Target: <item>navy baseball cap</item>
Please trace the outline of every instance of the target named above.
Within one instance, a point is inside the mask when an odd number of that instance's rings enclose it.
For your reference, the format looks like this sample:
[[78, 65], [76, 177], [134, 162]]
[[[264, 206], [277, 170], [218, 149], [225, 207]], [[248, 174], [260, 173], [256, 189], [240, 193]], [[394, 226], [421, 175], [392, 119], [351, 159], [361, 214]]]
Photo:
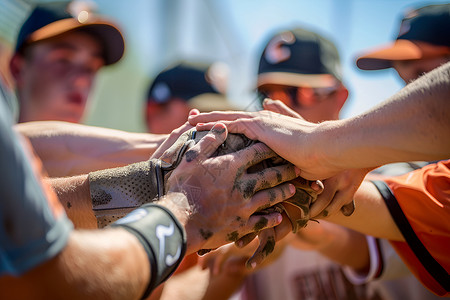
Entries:
[[397, 38], [394, 42], [371, 51], [359, 57], [356, 62], [359, 69], [366, 70], [375, 70], [384, 69], [392, 67], [392, 61], [413, 60], [429, 58], [445, 55], [450, 55], [450, 4], [438, 4], [436, 5], [430, 5], [408, 11], [404, 16], [402, 20]]
[[93, 7], [90, 2], [75, 1], [70, 3], [62, 2], [43, 4], [37, 5], [32, 11], [30, 15], [21, 27], [17, 38], [15, 51], [20, 52], [29, 45], [41, 41], [52, 38], [71, 31], [79, 30], [94, 35], [103, 45], [104, 52], [103, 55], [106, 65], [112, 64], [120, 60], [123, 55], [125, 47], [123, 36], [120, 31], [114, 23], [96, 14], [92, 11]]
[[173, 67], [162, 71], [154, 80], [150, 87], [147, 98], [147, 102], [161, 104], [165, 103], [172, 98], [180, 98], [188, 102], [190, 99], [203, 94], [221, 94], [211, 83], [207, 76], [208, 66], [196, 65], [190, 65], [181, 63]]
[[283, 31], [276, 34], [272, 37], [265, 47], [260, 59], [258, 72], [257, 87], [260, 87], [269, 84], [292, 86], [306, 86], [314, 88], [325, 88], [337, 86], [342, 80], [342, 75], [339, 55], [336, 47], [331, 41], [320, 35], [314, 32], [299, 28]]

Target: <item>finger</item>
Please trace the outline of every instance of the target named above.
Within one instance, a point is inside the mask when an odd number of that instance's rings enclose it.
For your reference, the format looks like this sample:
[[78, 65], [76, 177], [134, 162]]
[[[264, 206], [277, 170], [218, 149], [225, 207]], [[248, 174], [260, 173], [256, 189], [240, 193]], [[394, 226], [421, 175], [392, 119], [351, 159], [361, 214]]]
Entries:
[[324, 216], [328, 214], [329, 213], [325, 210], [334, 199], [337, 189], [337, 182], [332, 178], [331, 178], [327, 180], [325, 187], [322, 193], [318, 195], [318, 196], [315, 202], [311, 205], [310, 210], [310, 214], [311, 218], [321, 215]]
[[253, 232], [257, 232], [267, 228], [271, 228], [281, 223], [283, 219], [281, 214], [277, 212], [261, 215], [251, 215], [247, 223], [242, 230], [243, 235]]
[[274, 226], [275, 234], [275, 240], [278, 241], [282, 239], [290, 233], [292, 232], [292, 224], [288, 217], [284, 214], [283, 215], [283, 220], [280, 224], [275, 227]]
[[194, 145], [192, 142], [192, 144], [188, 144], [189, 141], [191, 141], [192, 131], [186, 131], [182, 133], [184, 134], [179, 135], [177, 139], [173, 141], [169, 148], [161, 155], [159, 159], [164, 161], [170, 164], [174, 164], [176, 161], [180, 159], [180, 153], [182, 153]]
[[352, 215], [355, 210], [356, 206], [355, 207], [355, 202], [352, 198], [352, 201], [348, 204], [345, 205], [341, 207], [341, 211], [344, 216], [348, 216]]
[[251, 117], [251, 113], [246, 112], [230, 111], [226, 112], [220, 111], [213, 111], [215, 112], [203, 113], [202, 113], [198, 115], [193, 115], [188, 117], [188, 120], [190, 124], [194, 126], [200, 123], [215, 122], [220, 121], [235, 120], [239, 118], [242, 118]]
[[273, 158], [277, 156], [277, 154], [265, 144], [259, 142], [236, 152], [232, 153], [237, 159], [242, 161], [247, 164], [247, 168], [251, 166], [255, 165], [267, 159]]
[[257, 265], [261, 264], [264, 259], [270, 254], [272, 253], [275, 247], [275, 230], [271, 227], [260, 232], [258, 236], [260, 241], [260, 245], [252, 256], [248, 260], [246, 263], [247, 268], [254, 269]]
[[[230, 247], [237, 247], [233, 244], [226, 244], [228, 245], [223, 246], [227, 248], [225, 252], [220, 255], [217, 255], [213, 263], [212, 270], [213, 275], [217, 275], [221, 273], [225, 266], [224, 265], [229, 263], [230, 260], [233, 260], [233, 258], [241, 257], [243, 256], [239, 255], [232, 254], [233, 249], [230, 249]], [[244, 265], [244, 263], [241, 264]], [[246, 259], [248, 258], [247, 256]]]
[[332, 202], [326, 207], [325, 211], [326, 213], [321, 215], [324, 217], [335, 214], [342, 210], [343, 207], [345, 207], [343, 212], [345, 212], [348, 216], [352, 214], [354, 210], [354, 205], [352, 197], [353, 197], [354, 193], [350, 190], [339, 190], [335, 195]]
[[257, 237], [258, 233], [259, 232], [253, 232], [246, 235], [245, 235], [236, 241], [235, 244], [238, 248], [242, 248], [248, 245], [249, 244]]
[[[255, 122], [256, 123], [251, 123], [252, 119], [248, 117], [230, 121], [224, 120], [219, 121], [227, 126], [228, 132], [233, 133], [238, 133], [243, 134], [250, 139], [257, 140], [260, 135], [260, 131], [264, 131], [264, 127], [259, 123]], [[208, 122], [204, 123], [197, 123], [196, 127], [198, 131], [203, 131], [210, 130], [214, 126], [215, 122]]]
[[233, 156], [235, 161], [238, 163], [246, 166], [246, 169], [252, 166], [259, 164], [265, 160], [273, 158], [278, 156], [273, 150], [263, 143], [258, 142], [245, 148], [235, 152], [228, 154]]
[[195, 161], [199, 162], [209, 158], [226, 139], [228, 134], [227, 129], [225, 125], [221, 123], [216, 123], [206, 135], [194, 146], [186, 152], [184, 157], [187, 162]]
[[263, 109], [282, 114], [288, 116], [303, 119], [299, 114], [290, 108], [280, 100], [275, 100], [267, 98], [263, 100]]
[[224, 263], [232, 253], [232, 248], [230, 247], [235, 247], [234, 243], [229, 243], [218, 248], [216, 251], [205, 256], [210, 257], [212, 257], [209, 266], [212, 273], [212, 274], [218, 275], [221, 271], [222, 266]]
[[[196, 126], [196, 130], [200, 132], [201, 131], [207, 131], [211, 130], [211, 128], [217, 123], [215, 122], [210, 122], [208, 123], [199, 123], [196, 125], [194, 126]], [[223, 122], [224, 124], [227, 122]]]
[[209, 268], [211, 270], [217, 258], [221, 257], [220, 252], [214, 250], [202, 256], [198, 256], [197, 259], [197, 263], [203, 271], [204, 270]]
[[209, 254], [204, 256], [199, 257], [197, 262], [201, 269], [204, 270], [208, 268], [209, 266], [215, 262], [215, 259], [219, 256], [217, 256], [213, 254]]
[[171, 134], [166, 139], [158, 148], [151, 157], [152, 158], [161, 158], [166, 157], [166, 159], [170, 159], [170, 153], [166, 154], [165, 152], [175, 143], [182, 134], [189, 130], [193, 128], [193, 126], [186, 122], [186, 123], [171, 132]]
[[299, 175], [297, 175], [295, 166], [291, 164], [284, 164], [284, 165], [266, 168], [256, 173], [246, 174], [243, 178], [243, 180], [248, 180], [254, 182], [256, 182], [255, 186], [254, 191], [255, 192], [273, 187], [278, 185], [284, 182], [295, 179]]
[[252, 212], [258, 212], [264, 209], [286, 200], [292, 197], [296, 193], [296, 189], [294, 185], [290, 183], [284, 183], [270, 189], [266, 189], [256, 192], [248, 203], [246, 209]]
[[218, 275], [221, 271], [223, 263], [227, 260], [228, 256], [228, 255], [223, 254], [221, 255], [217, 255], [212, 263], [212, 274], [214, 275]]
[[194, 108], [189, 111], [189, 116], [199, 115], [200, 113], [200, 111], [198, 109]]
[[310, 181], [310, 186], [315, 192], [319, 194], [323, 192], [324, 188], [324, 185], [322, 181], [320, 180]]

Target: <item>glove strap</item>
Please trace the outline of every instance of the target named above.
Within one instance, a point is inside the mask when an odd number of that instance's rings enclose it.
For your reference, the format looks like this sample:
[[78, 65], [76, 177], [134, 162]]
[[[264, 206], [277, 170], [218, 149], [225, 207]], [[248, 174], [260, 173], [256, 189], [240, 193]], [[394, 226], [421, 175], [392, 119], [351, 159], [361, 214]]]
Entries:
[[163, 173], [160, 169], [160, 162], [157, 160], [151, 160], [128, 165], [128, 166], [92, 172], [89, 175], [90, 194], [94, 213], [97, 219], [98, 227], [102, 228], [126, 215], [134, 209], [142, 205], [160, 197], [164, 194], [163, 181]]

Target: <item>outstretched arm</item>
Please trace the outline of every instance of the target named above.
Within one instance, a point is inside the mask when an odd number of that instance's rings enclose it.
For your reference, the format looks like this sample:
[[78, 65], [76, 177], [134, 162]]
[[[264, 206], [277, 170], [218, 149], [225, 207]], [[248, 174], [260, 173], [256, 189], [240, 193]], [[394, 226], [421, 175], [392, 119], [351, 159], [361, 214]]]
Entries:
[[329, 121], [317, 124], [267, 111], [255, 112], [215, 112], [189, 116], [189, 122], [200, 130], [206, 130], [219, 120], [226, 124], [230, 132], [243, 133], [250, 138], [259, 140], [265, 143], [277, 153], [301, 169], [301, 176], [307, 179], [324, 179], [350, 168], [369, 168], [393, 162], [404, 161], [446, 159], [450, 152], [450, 141], [447, 137], [450, 130], [450, 107], [447, 102], [450, 91], [450, 62], [426, 74], [408, 85], [399, 92], [376, 107], [363, 114], [345, 120]]
[[21, 123], [14, 126], [17, 131], [28, 138], [37, 154], [42, 161], [46, 170], [51, 177], [73, 176], [103, 169], [122, 166], [135, 162], [147, 160], [169, 135], [134, 133], [111, 129], [57, 121], [34, 122]]
[[341, 225], [359, 232], [369, 235], [390, 240], [404, 241], [404, 238], [394, 221], [385, 204], [383, 198], [375, 186], [370, 181], [364, 181], [354, 195], [354, 200], [356, 204], [356, 208], [353, 214], [349, 216], [344, 216], [343, 214], [339, 213], [332, 214], [326, 217], [322, 215], [317, 217], [323, 218], [330, 222]]
[[322, 148], [328, 163], [332, 162], [338, 169], [372, 167], [392, 162], [421, 160], [429, 161], [447, 158], [450, 152], [450, 142], [447, 137], [450, 130], [450, 107], [448, 103], [450, 92], [450, 63], [447, 64], [421, 77], [404, 88], [384, 102], [361, 115], [342, 121], [337, 125], [324, 123], [323, 128], [318, 130], [324, 134], [318, 134], [317, 143], [329, 140], [331, 144]]

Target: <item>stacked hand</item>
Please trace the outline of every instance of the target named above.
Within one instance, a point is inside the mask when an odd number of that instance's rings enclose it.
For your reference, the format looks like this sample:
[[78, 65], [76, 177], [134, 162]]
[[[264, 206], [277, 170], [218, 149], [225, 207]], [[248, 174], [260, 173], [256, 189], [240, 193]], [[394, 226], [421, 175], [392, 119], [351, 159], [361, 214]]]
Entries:
[[[224, 122], [232, 132], [241, 133], [252, 139], [260, 136], [272, 138], [270, 144], [274, 150], [284, 158], [294, 163], [299, 167], [305, 166], [305, 170], [315, 170], [311, 173], [302, 171], [300, 176], [311, 179], [323, 179], [324, 190], [321, 194], [322, 187], [318, 184], [310, 184], [314, 181], [308, 182], [318, 198], [310, 202], [308, 218], [324, 218], [340, 211], [347, 216], [351, 215], [356, 207], [352, 197], [365, 176], [372, 169], [354, 169], [342, 171], [333, 171], [328, 168], [322, 171], [317, 157], [311, 157], [310, 161], [297, 162], [296, 155], [302, 149], [300, 145], [297, 149], [295, 143], [308, 141], [302, 139], [302, 132], [297, 131], [299, 127], [304, 131], [313, 130], [318, 125], [305, 121], [295, 112], [279, 101], [266, 100], [263, 105], [266, 110], [254, 113], [242, 112], [233, 112], [225, 113], [217, 112], [190, 117], [191, 124], [196, 125], [198, 130], [207, 129], [213, 126], [215, 120], [229, 120]], [[259, 233], [260, 247], [248, 264], [261, 262], [267, 253], [273, 248], [274, 242], [280, 239], [294, 228], [289, 220], [304, 219], [304, 211], [284, 205], [287, 209], [283, 210], [288, 212], [289, 218], [284, 218], [283, 222], [274, 228]], [[237, 242], [237, 246], [244, 246], [258, 234], [254, 233], [243, 238]], [[288, 144], [282, 139], [291, 139]], [[291, 136], [300, 137], [293, 141]], [[203, 121], [210, 122], [203, 124], [196, 124]], [[285, 145], [293, 145], [293, 150]], [[260, 131], [265, 131], [263, 135], [259, 135]], [[252, 123], [251, 119], [259, 119]], [[318, 166], [308, 166], [314, 163]]]
[[[260, 208], [255, 212], [254, 216], [263, 216], [268, 214], [279, 213], [283, 213], [283, 222], [275, 228], [268, 228], [256, 231], [241, 238], [236, 243], [241, 247], [245, 246], [257, 236], [260, 244], [253, 256], [247, 262], [248, 266], [262, 262], [273, 250], [275, 245], [275, 241], [280, 239], [291, 231], [295, 232], [300, 228], [304, 227], [310, 218], [309, 210], [311, 203], [313, 203], [323, 188], [320, 181], [308, 181], [298, 177], [290, 181], [295, 187], [295, 195], [286, 200], [281, 203], [273, 203]], [[214, 157], [219, 157], [232, 154], [239, 156], [244, 150], [262, 143], [248, 139], [242, 135], [230, 134], [224, 142], [216, 149], [212, 155]], [[247, 176], [253, 176], [260, 177], [269, 170], [283, 166], [292, 165], [275, 155], [260, 160], [252, 166], [248, 166], [246, 170]], [[165, 152], [177, 155], [177, 150], [184, 147], [179, 145], [190, 144], [190, 140], [196, 143], [200, 142], [207, 133], [206, 131], [198, 132], [190, 130], [183, 134], [171, 148]], [[248, 187], [235, 185], [237, 190], [241, 193], [247, 193]], [[166, 159], [173, 160], [170, 156], [166, 156]], [[276, 175], [281, 178], [282, 173]], [[233, 174], [232, 170], [226, 173]]]
[[[186, 150], [178, 165], [165, 179], [167, 193], [182, 192], [186, 197], [187, 201], [174, 204], [187, 212], [189, 217], [186, 221], [186, 230], [188, 234], [188, 248], [199, 249], [214, 249], [224, 244], [233, 242], [250, 233], [278, 225], [281, 221], [281, 216], [277, 211], [262, 215], [255, 213], [285, 200], [292, 196], [295, 191], [294, 185], [284, 183], [297, 177], [293, 164], [286, 164], [265, 169], [256, 173], [248, 173], [247, 170], [263, 161], [278, 156], [263, 143], [257, 143], [235, 152], [219, 155], [228, 134], [225, 126], [219, 123], [208, 133], [201, 137], [197, 137], [197, 143], [189, 138], [194, 131], [185, 132], [180, 138]], [[176, 144], [167, 151], [178, 155], [179, 151], [171, 151], [180, 147]], [[169, 159], [171, 155], [163, 155], [164, 159]]]

